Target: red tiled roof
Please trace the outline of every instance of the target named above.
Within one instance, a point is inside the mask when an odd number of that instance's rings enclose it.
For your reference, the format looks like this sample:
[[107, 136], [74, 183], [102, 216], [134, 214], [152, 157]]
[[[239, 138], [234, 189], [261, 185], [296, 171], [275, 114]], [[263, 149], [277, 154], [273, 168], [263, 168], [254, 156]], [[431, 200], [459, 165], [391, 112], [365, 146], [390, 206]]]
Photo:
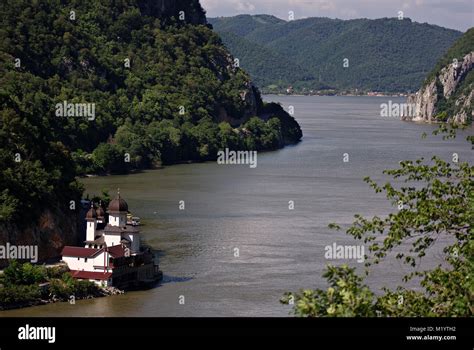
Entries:
[[112, 276], [112, 272], [97, 272], [83, 271], [71, 270], [70, 272], [73, 278], [84, 279], [106, 280], [107, 280]]
[[125, 248], [121, 245], [115, 245], [117, 246], [108, 247], [107, 249], [109, 253], [113, 258], [117, 258], [125, 256]]
[[[88, 258], [92, 257], [105, 250], [105, 248], [100, 249], [88, 248], [68, 246], [65, 246], [62, 251], [62, 256]], [[117, 258], [125, 256], [125, 248], [121, 245], [115, 245], [117, 246], [108, 247], [106, 248], [109, 253], [113, 258]]]
[[85, 248], [81, 247], [65, 246], [62, 251], [62, 256], [74, 257], [87, 258], [91, 257], [97, 254], [102, 249]]

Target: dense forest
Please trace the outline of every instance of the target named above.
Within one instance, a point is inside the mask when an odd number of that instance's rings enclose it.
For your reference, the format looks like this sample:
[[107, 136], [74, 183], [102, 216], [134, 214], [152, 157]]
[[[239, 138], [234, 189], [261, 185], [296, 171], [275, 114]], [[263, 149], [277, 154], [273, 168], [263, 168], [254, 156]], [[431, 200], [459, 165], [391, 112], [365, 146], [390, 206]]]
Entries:
[[432, 25], [413, 22], [409, 19], [387, 18], [372, 20], [366, 19], [344, 20], [324, 18], [311, 18], [287, 21], [268, 15], [241, 15], [233, 17], [208, 19], [214, 28], [221, 36], [232, 53], [241, 60], [242, 67], [249, 72], [264, 92], [279, 92], [292, 86], [294, 91], [307, 93], [311, 90], [362, 91], [404, 92], [417, 90], [425, 77], [445, 51], [460, 37], [461, 32]]
[[[100, 174], [119, 173], [185, 161], [202, 161], [215, 159], [218, 150], [227, 147], [234, 149], [271, 150], [299, 141], [302, 135], [299, 125], [280, 105], [262, 102], [260, 95], [247, 73], [240, 69], [206, 21], [204, 12], [198, 0], [189, 1], [113, 0], [102, 1], [82, 0], [61, 1], [57, 0], [39, 1], [6, 0], [0, 4], [0, 165], [0, 223], [28, 223], [39, 216], [45, 207], [69, 208], [70, 200], [80, 200], [83, 191], [75, 179], [77, 175], [92, 173]], [[85, 106], [91, 114], [82, 114], [78, 107]]]

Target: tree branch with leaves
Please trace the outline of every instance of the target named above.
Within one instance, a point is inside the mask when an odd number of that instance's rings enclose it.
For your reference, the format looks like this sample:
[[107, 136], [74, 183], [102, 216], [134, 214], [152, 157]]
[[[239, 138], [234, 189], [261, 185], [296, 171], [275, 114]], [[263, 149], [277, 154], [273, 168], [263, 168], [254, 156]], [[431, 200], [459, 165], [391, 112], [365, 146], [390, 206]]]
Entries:
[[[398, 316], [454, 317], [461, 316], [472, 316], [474, 311], [474, 233], [473, 229], [474, 213], [474, 167], [467, 162], [457, 162], [449, 163], [438, 157], [433, 157], [429, 162], [424, 159], [413, 161], [401, 161], [398, 169], [383, 171], [403, 185], [397, 187], [388, 182], [383, 187], [368, 177], [364, 179], [377, 193], [385, 193], [387, 198], [398, 210], [383, 217], [366, 218], [361, 215], [355, 215], [355, 222], [346, 230], [347, 234], [367, 245], [369, 251], [365, 265], [365, 275], [359, 275], [355, 269], [346, 265], [338, 266], [329, 265], [323, 277], [327, 279], [329, 286], [326, 290], [304, 290], [296, 294], [286, 293], [280, 302], [287, 304], [294, 304], [293, 311], [295, 315], [308, 317], [341, 316], [345, 317]], [[376, 294], [364, 282], [373, 265], [379, 263], [398, 247], [403, 251], [396, 253], [396, 258], [413, 269], [403, 277], [404, 283], [416, 277], [422, 290], [411, 290], [401, 286], [393, 290], [384, 287], [381, 293]], [[441, 237], [450, 243], [443, 248], [443, 262], [431, 270], [418, 271], [421, 260]], [[455, 138], [457, 126], [449, 128], [444, 124], [433, 134], [446, 133], [448, 138]], [[329, 228], [338, 230], [342, 228], [336, 224], [330, 224]], [[472, 141], [472, 137], [468, 137], [468, 141]]]

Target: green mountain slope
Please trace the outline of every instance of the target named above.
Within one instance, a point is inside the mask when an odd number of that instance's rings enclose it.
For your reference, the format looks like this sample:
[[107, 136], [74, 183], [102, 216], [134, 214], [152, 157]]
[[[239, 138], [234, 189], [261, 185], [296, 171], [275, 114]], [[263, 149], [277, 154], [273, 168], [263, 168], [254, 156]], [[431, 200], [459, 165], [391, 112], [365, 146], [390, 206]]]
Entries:
[[219, 25], [214, 29], [218, 29], [219, 31], [230, 32], [235, 34], [239, 36], [246, 36], [251, 34], [255, 31], [266, 28], [270, 26], [287, 23], [285, 21], [273, 16], [269, 15], [257, 15], [253, 16], [247, 15], [239, 15], [234, 17], [229, 17], [209, 18], [208, 21], [210, 23], [214, 26]]
[[[321, 85], [327, 85], [340, 90], [351, 89], [385, 91], [389, 92], [414, 91], [420, 84], [438, 59], [461, 34], [460, 32], [426, 24], [415, 23], [408, 19], [402, 20], [386, 18], [374, 20], [363, 19], [349, 20], [342, 20], [323, 18], [311, 18], [287, 22], [278, 19], [262, 21], [261, 16], [244, 15], [228, 18], [214, 18], [209, 20], [218, 33], [232, 33], [251, 43], [280, 56], [286, 57], [290, 64], [283, 64], [290, 75], [292, 71], [298, 72], [297, 66], [310, 74], [303, 75], [312, 79], [301, 79], [299, 74], [279, 84], [277, 79], [272, 79], [272, 74], [258, 67], [255, 62], [260, 59], [259, 66], [272, 66], [272, 62], [262, 61], [260, 57], [256, 58], [248, 57], [242, 61], [242, 65], [258, 82], [264, 82], [263, 91], [270, 84], [278, 84], [282, 88], [292, 85], [298, 89], [319, 89]], [[223, 34], [224, 42], [238, 58], [241, 51], [242, 41], [231, 40], [227, 41], [228, 35]], [[343, 63], [347, 57], [349, 66], [344, 68]], [[278, 77], [286, 77], [286, 74], [279, 73]]]
[[[256, 84], [257, 85], [276, 89], [280, 86], [285, 86], [290, 81], [304, 82], [309, 81], [314, 82], [315, 78], [310, 71], [291, 61], [291, 58], [241, 37], [229, 31], [220, 31], [220, 36], [227, 46], [233, 48], [232, 53], [239, 59], [241, 66], [252, 71], [252, 75]], [[319, 88], [325, 88], [325, 84], [320, 84]]]
[[[77, 215], [82, 191], [74, 176], [86, 173], [125, 173], [132, 170], [185, 161], [199, 161], [216, 159], [218, 150], [228, 147], [240, 150], [270, 150], [298, 141], [302, 135], [299, 124], [278, 105], [263, 103], [258, 91], [245, 71], [235, 66], [233, 58], [222, 44], [219, 37], [207, 24], [204, 12], [198, 0], [63, 0], [30, 1], [6, 0], [0, 6], [0, 242], [22, 240], [48, 246], [53, 240], [46, 235], [54, 233], [60, 241], [65, 225], [50, 218], [62, 217], [71, 223]], [[83, 104], [93, 113], [85, 116], [79, 108]], [[71, 209], [70, 201], [75, 201], [77, 207]], [[68, 227], [68, 233], [74, 232], [74, 227]], [[55, 244], [60, 249], [62, 242]]]

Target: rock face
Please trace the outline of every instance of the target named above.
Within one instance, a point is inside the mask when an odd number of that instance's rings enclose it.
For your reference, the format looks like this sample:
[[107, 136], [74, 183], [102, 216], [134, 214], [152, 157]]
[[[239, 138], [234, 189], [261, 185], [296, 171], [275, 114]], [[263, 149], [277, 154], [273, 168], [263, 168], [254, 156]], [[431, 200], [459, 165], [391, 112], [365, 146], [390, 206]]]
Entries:
[[415, 105], [415, 111], [414, 115], [410, 116], [403, 116], [402, 119], [405, 120], [420, 121], [424, 121], [431, 122], [435, 114], [436, 108], [436, 103], [438, 99], [437, 93], [436, 80], [433, 81], [421, 89], [415, 94], [408, 96], [407, 102], [410, 104]]
[[[68, 213], [64, 213], [56, 209], [45, 209], [37, 221], [22, 227], [18, 225], [5, 223], [0, 225], [0, 244], [5, 244], [7, 241], [10, 245], [21, 246], [38, 246], [38, 262], [43, 262], [52, 259], [59, 258], [62, 248], [66, 245], [77, 245], [86, 238], [81, 236], [79, 226], [79, 219], [82, 214], [78, 215], [74, 212]], [[7, 266], [9, 262], [8, 260], [0, 259], [0, 268]]]
[[260, 98], [256, 93], [255, 87], [252, 82], [249, 82], [245, 85], [247, 89], [242, 91], [240, 94], [240, 96], [246, 107], [245, 111], [244, 112], [244, 116], [248, 118], [249, 117], [257, 115], [257, 99]]
[[[457, 89], [461, 86], [468, 75], [473, 70], [474, 64], [474, 51], [465, 55], [461, 61], [455, 61], [441, 69], [437, 75], [426, 83], [417, 93], [409, 96], [407, 102], [415, 105], [415, 115], [402, 117], [406, 120], [431, 122], [438, 121], [453, 121], [454, 123], [463, 124], [469, 122], [473, 115], [473, 92], [474, 84], [471, 83], [467, 88], [468, 93], [456, 94]], [[453, 105], [452, 113], [444, 118], [441, 114], [444, 110], [441, 105], [447, 103]], [[440, 119], [436, 118], [438, 116], [442, 117]]]
[[[231, 126], [236, 127], [248, 121], [251, 117], [258, 116], [258, 108], [262, 103], [261, 97], [258, 89], [249, 78], [242, 87], [239, 94], [241, 98], [239, 102], [242, 107], [237, 115], [235, 113], [231, 113], [226, 106], [220, 105], [217, 108], [217, 122], [228, 122]], [[232, 75], [237, 73], [237, 69], [234, 65], [234, 57], [229, 53], [227, 53], [219, 64], [226, 67], [226, 74]], [[218, 78], [222, 81], [226, 79], [223, 73], [216, 70]]]

